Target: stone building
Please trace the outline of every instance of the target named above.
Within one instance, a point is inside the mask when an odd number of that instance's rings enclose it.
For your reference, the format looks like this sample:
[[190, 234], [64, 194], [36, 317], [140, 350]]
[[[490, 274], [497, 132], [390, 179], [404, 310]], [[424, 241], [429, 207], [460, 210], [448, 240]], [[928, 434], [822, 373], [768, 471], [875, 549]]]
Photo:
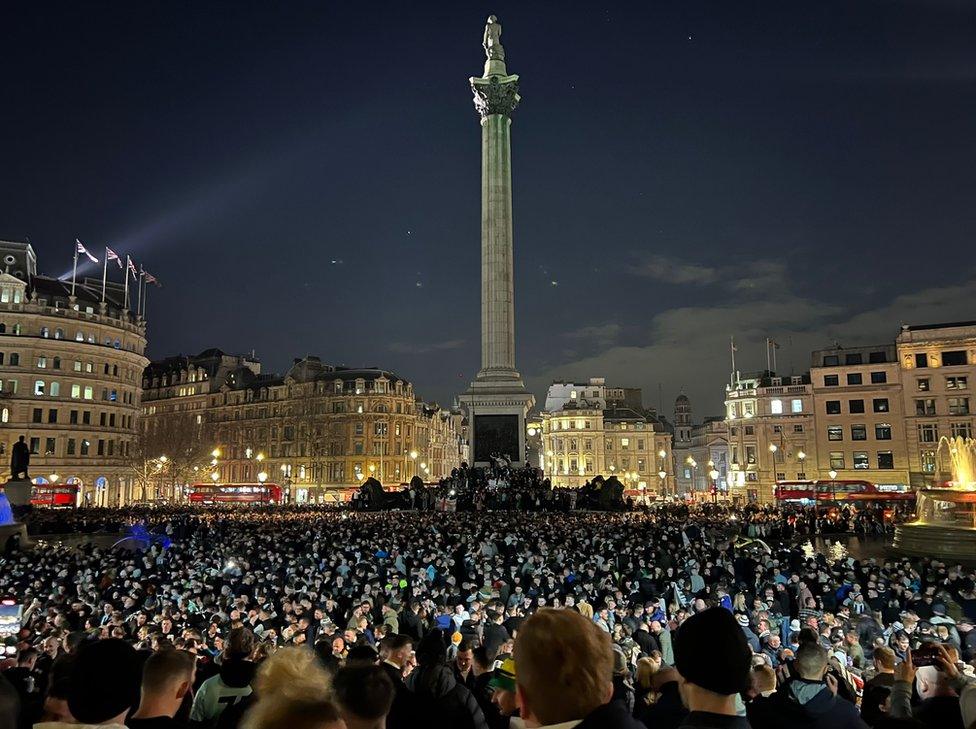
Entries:
[[5, 272], [0, 274], [0, 422], [4, 436], [0, 451], [6, 469], [11, 443], [23, 434], [32, 451], [30, 474], [37, 482], [52, 482], [76, 488], [78, 504], [113, 505], [134, 499], [132, 474], [129, 463], [137, 430], [142, 372], [146, 364], [146, 323], [126, 308], [122, 287], [108, 286], [102, 301], [101, 280], [85, 279], [77, 282], [72, 296], [72, 283], [37, 274], [35, 253], [28, 243], [0, 242], [0, 258]]
[[905, 431], [909, 476], [913, 486], [918, 487], [949, 479], [947, 456], [944, 448], [940, 453], [939, 446], [942, 437], [972, 437], [974, 432], [973, 401], [970, 384], [976, 382], [976, 321], [943, 324], [904, 326], [896, 339], [897, 360], [901, 371], [901, 388], [904, 401]]
[[580, 486], [598, 475], [616, 475], [628, 489], [649, 496], [675, 494], [675, 485], [670, 433], [656, 417], [645, 410], [604, 401], [605, 393], [595, 389], [593, 398], [581, 387], [576, 396], [554, 411], [545, 411], [540, 414], [544, 471], [554, 486]]
[[730, 497], [730, 472], [728, 426], [723, 417], [705, 417], [703, 422], [692, 426], [690, 447], [687, 452], [691, 459], [691, 464], [686, 459], [680, 461], [676, 450], [675, 457], [679, 469], [690, 468], [694, 474], [693, 493], [697, 499], [725, 499]]
[[892, 490], [908, 488], [909, 480], [909, 466], [906, 440], [902, 384], [894, 344], [851, 348], [837, 347], [813, 352], [810, 376], [814, 394], [816, 429], [816, 447], [808, 460], [814, 467], [808, 477], [826, 479], [833, 472], [838, 480], [866, 480]]
[[193, 474], [202, 482], [216, 474], [218, 483], [256, 482], [260, 473], [282, 486], [293, 501], [320, 501], [337, 488], [356, 485], [372, 475], [385, 484], [405, 482], [416, 475], [431, 482], [449, 474], [466, 454], [461, 437], [461, 415], [417, 399], [411, 383], [389, 371], [378, 369], [353, 369], [325, 364], [317, 357], [298, 358], [284, 376], [264, 374], [255, 358], [228, 355], [218, 350], [208, 350], [195, 357], [176, 357], [151, 363], [144, 375], [143, 407], [147, 430], [191, 412], [194, 423], [202, 428], [208, 448], [218, 455]]
[[772, 502], [776, 481], [806, 479], [812, 466], [817, 462], [813, 389], [808, 375], [779, 376], [768, 370], [743, 378], [737, 374], [726, 388], [726, 422], [728, 426], [729, 452], [732, 499], [743, 502], [752, 501]]

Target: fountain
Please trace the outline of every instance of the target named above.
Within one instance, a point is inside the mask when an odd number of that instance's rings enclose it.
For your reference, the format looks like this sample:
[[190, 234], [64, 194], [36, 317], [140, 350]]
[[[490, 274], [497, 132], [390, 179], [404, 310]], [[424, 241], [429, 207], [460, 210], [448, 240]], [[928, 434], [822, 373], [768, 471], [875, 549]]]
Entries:
[[937, 454], [947, 453], [952, 477], [942, 487], [921, 489], [916, 493], [916, 520], [896, 527], [894, 545], [897, 551], [912, 555], [948, 558], [969, 562], [976, 562], [976, 439], [959, 437], [942, 437]]

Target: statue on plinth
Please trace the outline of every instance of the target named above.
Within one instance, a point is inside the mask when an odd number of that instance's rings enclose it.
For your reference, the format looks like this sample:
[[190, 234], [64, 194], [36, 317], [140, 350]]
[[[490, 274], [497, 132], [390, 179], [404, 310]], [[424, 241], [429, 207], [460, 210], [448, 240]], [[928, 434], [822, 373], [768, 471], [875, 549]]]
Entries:
[[25, 436], [21, 435], [18, 441], [12, 447], [10, 467], [11, 476], [11, 480], [29, 480], [30, 449], [25, 441]]
[[495, 15], [491, 15], [488, 19], [485, 28], [483, 40], [483, 46], [488, 60], [494, 60], [505, 61], [505, 56], [504, 49], [500, 40], [502, 28]]

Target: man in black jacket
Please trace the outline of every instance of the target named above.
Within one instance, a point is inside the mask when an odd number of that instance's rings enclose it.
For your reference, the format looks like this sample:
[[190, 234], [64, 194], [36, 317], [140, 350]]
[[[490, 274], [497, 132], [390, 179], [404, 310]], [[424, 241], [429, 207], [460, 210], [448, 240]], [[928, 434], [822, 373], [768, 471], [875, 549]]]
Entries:
[[401, 634], [393, 634], [384, 639], [380, 646], [381, 661], [380, 665], [390, 680], [394, 688], [394, 696], [392, 704], [386, 718], [386, 725], [388, 729], [406, 729], [412, 726], [415, 718], [413, 708], [413, 696], [404, 683], [403, 674], [404, 667], [413, 649], [411, 637]]
[[736, 697], [751, 687], [750, 665], [751, 653], [742, 630], [729, 611], [720, 607], [714, 607], [688, 618], [677, 631], [673, 644], [675, 667], [684, 681], [679, 685], [682, 700], [690, 712], [680, 725], [681, 729], [749, 729], [750, 725], [746, 719], [737, 715]]
[[853, 703], [838, 696], [836, 679], [827, 675], [828, 662], [826, 649], [814, 642], [803, 642], [798, 649], [793, 664], [797, 675], [768, 698], [755, 700], [748, 706], [748, 715], [754, 729], [777, 729], [784, 726], [795, 727], [799, 729], [866, 729], [867, 725], [863, 721]]

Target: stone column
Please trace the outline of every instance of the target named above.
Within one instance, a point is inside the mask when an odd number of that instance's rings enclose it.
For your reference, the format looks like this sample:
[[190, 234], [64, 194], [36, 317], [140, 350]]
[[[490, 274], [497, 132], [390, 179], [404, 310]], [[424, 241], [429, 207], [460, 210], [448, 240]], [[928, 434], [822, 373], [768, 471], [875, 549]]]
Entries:
[[495, 456], [505, 457], [516, 463], [523, 463], [525, 458], [525, 415], [535, 402], [533, 396], [526, 392], [520, 376], [515, 367], [513, 242], [511, 148], [511, 114], [519, 104], [518, 76], [507, 74], [504, 52], [500, 42], [501, 26], [493, 15], [486, 25], [484, 43], [487, 58], [483, 76], [470, 79], [475, 107], [481, 118], [482, 169], [481, 256], [481, 306], [482, 348], [481, 367], [469, 390], [459, 398], [468, 412], [470, 453], [473, 462], [482, 466]]

